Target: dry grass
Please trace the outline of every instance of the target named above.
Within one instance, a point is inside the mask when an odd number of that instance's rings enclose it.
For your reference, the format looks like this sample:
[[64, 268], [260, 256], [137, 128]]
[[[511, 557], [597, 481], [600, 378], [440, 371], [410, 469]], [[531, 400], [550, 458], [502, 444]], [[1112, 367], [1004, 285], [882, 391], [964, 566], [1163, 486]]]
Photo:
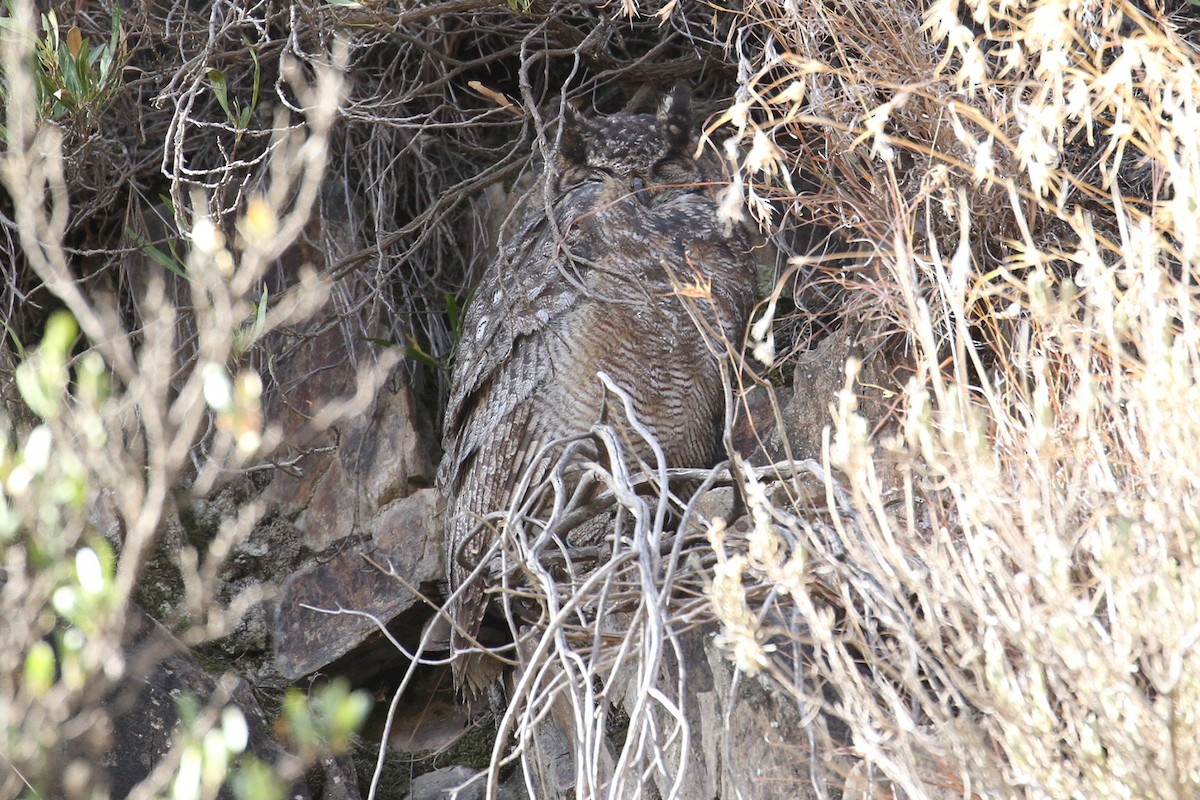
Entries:
[[[1198, 465], [1196, 262], [1199, 75], [1195, 52], [1162, 17], [1122, 2], [934, 3], [810, 4], [802, 26], [784, 6], [759, 5], [762, 35], [775, 38], [775, 53], [749, 62], [730, 125], [762, 160], [746, 159], [747, 195], [780, 205], [815, 202], [837, 214], [852, 238], [875, 249], [848, 281], [849, 298], [895, 337], [890, 349], [903, 390], [890, 420], [867, 420], [857, 413], [852, 368], [826, 453], [853, 511], [834, 520], [837, 548], [820, 537], [746, 544], [741, 587], [772, 586], [792, 597], [804, 620], [793, 634], [814, 640], [821, 672], [841, 697], [830, 709], [850, 724], [857, 753], [911, 797], [932, 796], [938, 784], [981, 797], [1187, 797], [1196, 793], [1198, 761], [1190, 742], [1198, 703]], [[806, 559], [808, 595], [818, 586], [838, 599], [836, 619], [777, 574], [788, 558]], [[791, 196], [769, 168], [805, 171], [819, 188], [814, 196]], [[760, 630], [734, 638], [777, 672]], [[822, 154], [795, 148], [797, 139], [822, 141]], [[924, 756], [932, 756], [943, 775], [929, 775]]]

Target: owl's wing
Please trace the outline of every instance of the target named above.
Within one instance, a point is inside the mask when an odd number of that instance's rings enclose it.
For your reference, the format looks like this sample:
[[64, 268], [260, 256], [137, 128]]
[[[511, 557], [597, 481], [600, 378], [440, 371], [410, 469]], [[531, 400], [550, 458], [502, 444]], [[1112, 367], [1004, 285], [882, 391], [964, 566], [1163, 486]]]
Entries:
[[569, 282], [562, 281], [566, 249], [557, 238], [567, 229], [565, 219], [552, 227], [542, 218], [536, 218], [519, 229], [503, 247], [485, 275], [465, 314], [461, 338], [456, 349], [452, 386], [444, 420], [443, 438], [446, 454], [439, 476], [439, 484], [449, 488], [453, 475], [443, 473], [448, 470], [461, 475], [459, 467], [480, 444], [480, 437], [489, 433], [490, 421], [481, 429], [477, 419], [480, 409], [488, 410], [484, 417], [492, 421], [511, 412], [514, 406], [526, 400], [550, 367], [547, 357], [547, 331], [557, 327], [576, 304], [577, 294]]
[[[506, 486], [514, 466], [529, 447], [533, 409], [526, 403], [517, 405], [495, 420], [485, 413], [471, 415], [459, 445], [457, 469], [454, 475], [447, 510], [446, 573], [450, 590], [458, 595], [447, 604], [446, 611], [457, 626], [451, 633], [450, 641], [455, 653], [466, 650], [480, 629], [487, 605], [487, 576], [471, 581], [471, 575], [496, 538], [488, 529], [479, 528], [479, 515], [495, 510], [506, 502]], [[464, 687], [473, 695], [478, 695], [494, 678], [480, 653], [456, 658], [453, 664], [456, 685]], [[486, 462], [475, 463], [481, 446], [486, 446]], [[489, 441], [481, 444], [478, 435], [485, 432]]]
[[[552, 369], [551, 330], [570, 306], [563, 298], [545, 297], [550, 287], [530, 270], [554, 269], [552, 248], [538, 236], [524, 247], [506, 249], [494, 264], [469, 307], [456, 357], [454, 381], [445, 419], [445, 452], [438, 476], [438, 484], [447, 497], [446, 568], [450, 591], [462, 591], [446, 610], [464, 633], [454, 632], [450, 639], [456, 651], [466, 648], [479, 629], [487, 606], [482, 581], [464, 589], [473, 571], [495, 539], [485, 529], [474, 535], [480, 516], [507, 507], [514, 484], [534, 458], [546, 437], [544, 414], [537, 409], [534, 394], [547, 382]], [[459, 657], [454, 663], [456, 683], [475, 693], [491, 681], [481, 656]], [[523, 271], [518, 282], [514, 270]]]

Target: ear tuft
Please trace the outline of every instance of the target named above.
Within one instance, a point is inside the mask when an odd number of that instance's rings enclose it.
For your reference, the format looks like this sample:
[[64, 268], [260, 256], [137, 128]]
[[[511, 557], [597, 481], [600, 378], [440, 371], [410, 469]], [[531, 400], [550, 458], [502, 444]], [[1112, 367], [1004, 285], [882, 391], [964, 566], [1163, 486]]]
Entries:
[[658, 121], [672, 149], [683, 149], [690, 143], [692, 120], [691, 111], [691, 96], [690, 87], [684, 82], [680, 81], [675, 86], [672, 92], [663, 98], [658, 113]]
[[561, 121], [561, 133], [557, 152], [560, 164], [566, 166], [586, 164], [587, 158], [586, 145], [589, 123], [573, 105], [567, 105]]

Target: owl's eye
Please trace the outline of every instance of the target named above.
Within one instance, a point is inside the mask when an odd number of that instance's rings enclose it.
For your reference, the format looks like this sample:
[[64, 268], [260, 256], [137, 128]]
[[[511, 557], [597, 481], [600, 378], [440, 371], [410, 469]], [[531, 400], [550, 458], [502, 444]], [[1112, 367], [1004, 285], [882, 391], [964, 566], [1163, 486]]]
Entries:
[[636, 198], [644, 205], [649, 205], [649, 197], [646, 191], [646, 182], [639, 176], [634, 176], [630, 182], [631, 189]]
[[611, 171], [605, 168], [588, 165], [581, 165], [564, 171], [560, 178], [560, 187], [567, 190], [578, 188], [586, 184], [601, 182], [615, 177]]

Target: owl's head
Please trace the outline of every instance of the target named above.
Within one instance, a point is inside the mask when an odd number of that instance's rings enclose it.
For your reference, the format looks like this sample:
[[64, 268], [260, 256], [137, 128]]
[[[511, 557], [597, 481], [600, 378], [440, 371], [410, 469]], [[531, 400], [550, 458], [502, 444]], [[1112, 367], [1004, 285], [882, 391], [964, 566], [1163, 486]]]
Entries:
[[700, 170], [692, 155], [692, 131], [690, 91], [686, 84], [680, 83], [663, 99], [657, 114], [624, 114], [588, 119], [569, 106], [565, 115], [557, 155], [560, 187], [566, 191], [590, 182], [604, 184], [608, 190], [605, 194], [627, 194], [647, 205], [653, 204], [664, 192], [695, 191], [701, 181]]

